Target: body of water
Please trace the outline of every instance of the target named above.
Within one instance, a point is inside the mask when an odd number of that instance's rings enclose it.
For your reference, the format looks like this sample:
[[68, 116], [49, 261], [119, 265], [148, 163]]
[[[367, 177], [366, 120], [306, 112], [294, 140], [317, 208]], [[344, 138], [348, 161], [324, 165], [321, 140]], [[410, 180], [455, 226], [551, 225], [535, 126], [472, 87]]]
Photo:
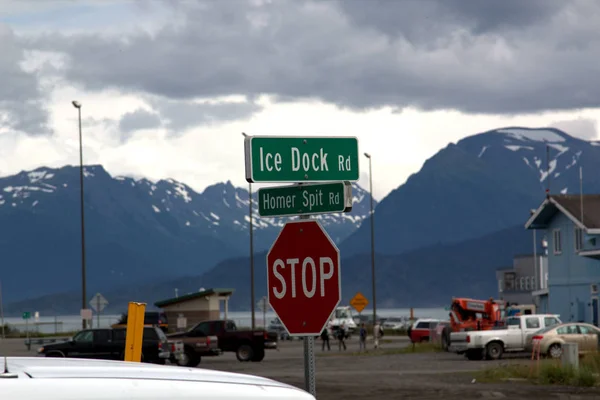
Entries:
[[[9, 317], [11, 318], [4, 318], [4, 323], [9, 325], [23, 332], [27, 330], [31, 332], [48, 333], [66, 333], [76, 331], [81, 329], [82, 324], [80, 316], [76, 315], [67, 315], [65, 316], [41, 316], [37, 319], [31, 318], [27, 322], [21, 318]], [[441, 307], [439, 308], [413, 308], [415, 318], [433, 318], [445, 320], [448, 318], [448, 311]], [[247, 327], [251, 326], [251, 312], [229, 312], [228, 319], [235, 321], [236, 325], [243, 327]], [[94, 317], [92, 321], [92, 327], [97, 327], [106, 328], [119, 321], [120, 315], [102, 315], [98, 318]], [[377, 315], [384, 318], [395, 317], [406, 317], [410, 316], [410, 309], [404, 308], [398, 309], [378, 309]], [[275, 313], [271, 311], [264, 314], [257, 310], [255, 315], [256, 325], [260, 327], [268, 325], [270, 321], [276, 317]], [[372, 310], [366, 309], [361, 313], [364, 315], [371, 315]], [[359, 314], [353, 311], [354, 316]]]

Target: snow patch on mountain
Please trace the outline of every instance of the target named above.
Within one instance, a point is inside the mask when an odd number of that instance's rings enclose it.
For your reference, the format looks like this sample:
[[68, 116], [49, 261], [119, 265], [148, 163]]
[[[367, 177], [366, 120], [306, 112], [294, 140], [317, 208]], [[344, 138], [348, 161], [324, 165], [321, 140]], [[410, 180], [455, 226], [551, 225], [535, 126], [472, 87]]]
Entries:
[[478, 153], [478, 158], [481, 158], [485, 152], [489, 147], [490, 146], [483, 146], [479, 154]]
[[555, 132], [551, 130], [545, 129], [535, 129], [513, 128], [498, 129], [496, 132], [509, 135], [509, 136], [518, 140], [525, 141], [557, 142], [564, 142], [566, 138], [564, 138]]
[[535, 148], [528, 146], [527, 146], [505, 145], [504, 147], [512, 151], [517, 151], [521, 149], [532, 150]]

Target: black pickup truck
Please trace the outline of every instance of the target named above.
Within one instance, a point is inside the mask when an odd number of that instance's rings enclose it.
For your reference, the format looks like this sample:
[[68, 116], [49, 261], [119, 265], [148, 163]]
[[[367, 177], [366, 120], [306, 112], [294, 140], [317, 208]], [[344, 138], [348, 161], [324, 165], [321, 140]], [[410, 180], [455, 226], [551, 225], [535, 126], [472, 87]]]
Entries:
[[249, 362], [247, 361], [259, 362], [263, 360], [265, 355], [265, 349], [277, 349], [277, 334], [273, 332], [269, 332], [262, 330], [238, 330], [234, 321], [228, 320], [212, 320], [210, 321], [203, 321], [199, 323], [186, 332], [171, 334], [167, 337], [171, 340], [181, 340], [188, 338], [214, 336], [218, 337], [218, 347], [223, 352], [235, 352], [238, 360], [242, 362]]
[[[126, 329], [117, 328], [115, 329], [93, 329], [83, 330], [74, 335], [70, 340], [60, 343], [54, 343], [46, 345], [38, 349], [38, 355], [49, 357], [61, 357], [118, 360], [124, 360], [125, 345], [126, 339]], [[171, 358], [171, 345], [163, 331], [157, 327], [144, 327], [142, 346], [142, 362], [164, 364], [167, 359]]]

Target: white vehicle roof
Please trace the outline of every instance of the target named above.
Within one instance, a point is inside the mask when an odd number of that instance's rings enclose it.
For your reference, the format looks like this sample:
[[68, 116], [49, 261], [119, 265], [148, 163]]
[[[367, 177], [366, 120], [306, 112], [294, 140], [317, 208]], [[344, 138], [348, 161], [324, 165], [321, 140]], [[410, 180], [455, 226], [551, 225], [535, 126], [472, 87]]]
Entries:
[[420, 318], [415, 321], [415, 323], [422, 322], [437, 322], [441, 321], [439, 319], [427, 318]]
[[[205, 398], [218, 399], [291, 399], [314, 400], [313, 396], [298, 388], [266, 378], [249, 375], [224, 372], [198, 368], [190, 368], [118, 361], [61, 358], [7, 357], [8, 372], [18, 377], [12, 378], [0, 375], [0, 391], [2, 400], [25, 400], [42, 398], [46, 400], [107, 400], [168, 399], [172, 400]], [[0, 372], [4, 371], [4, 358], [0, 356]]]

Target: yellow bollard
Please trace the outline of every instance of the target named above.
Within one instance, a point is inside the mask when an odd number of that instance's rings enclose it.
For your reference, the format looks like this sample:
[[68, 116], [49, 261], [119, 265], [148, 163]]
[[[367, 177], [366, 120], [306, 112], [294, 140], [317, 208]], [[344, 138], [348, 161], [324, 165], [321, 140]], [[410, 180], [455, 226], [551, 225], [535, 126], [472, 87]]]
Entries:
[[124, 361], [141, 362], [144, 321], [146, 303], [129, 302], [128, 312], [126, 334], [125, 354]]

